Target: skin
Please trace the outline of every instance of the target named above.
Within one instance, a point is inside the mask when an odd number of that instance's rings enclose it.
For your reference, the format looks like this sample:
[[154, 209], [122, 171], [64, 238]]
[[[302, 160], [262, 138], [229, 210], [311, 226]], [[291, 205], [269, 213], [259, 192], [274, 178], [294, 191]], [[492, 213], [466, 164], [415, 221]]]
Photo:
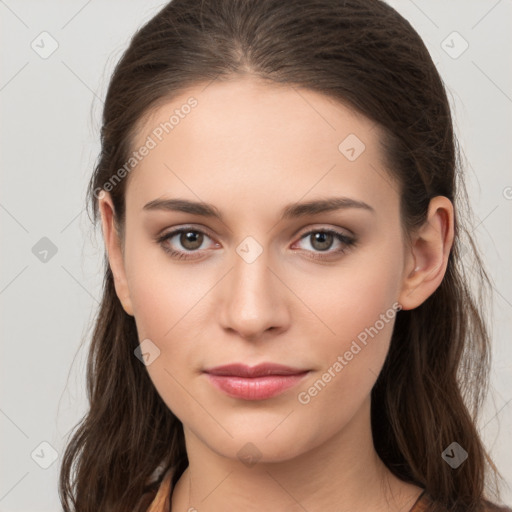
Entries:
[[[250, 76], [193, 87], [151, 112], [139, 125], [133, 146], [138, 149], [154, 129], [193, 95], [199, 103], [133, 170], [127, 182], [125, 239], [120, 241], [114, 229], [113, 206], [108, 192], [99, 199], [103, 233], [118, 296], [126, 312], [135, 317], [140, 341], [149, 338], [161, 352], [147, 369], [158, 393], [184, 426], [189, 465], [172, 492], [172, 510], [245, 511], [408, 511], [422, 490], [394, 477], [374, 451], [370, 422], [370, 392], [383, 365], [389, 346], [394, 320], [387, 323], [308, 404], [299, 403], [298, 394], [309, 389], [361, 333], [397, 303], [405, 310], [417, 307], [431, 295], [442, 281], [453, 240], [453, 206], [445, 196], [431, 200], [426, 223], [406, 239], [400, 220], [398, 186], [384, 168], [377, 125], [336, 101], [308, 90], [263, 83]], [[311, 370], [298, 386], [267, 400], [247, 401], [227, 396], [212, 386], [202, 372], [205, 368], [235, 362], [251, 365], [270, 361]], [[280, 212], [287, 204], [340, 195], [367, 203], [374, 209], [350, 208], [280, 221]], [[190, 226], [206, 233], [192, 260], [174, 260], [155, 239], [177, 227]], [[221, 211], [224, 221], [181, 212], [142, 210], [149, 201], [164, 198], [180, 198], [211, 203]], [[324, 252], [311, 234], [301, 239], [303, 234], [328, 228], [356, 237], [356, 244], [345, 248], [335, 237]], [[349, 161], [337, 147], [349, 134], [354, 134], [367, 146], [357, 159]], [[250, 264], [235, 251], [247, 236], [254, 237], [263, 252]], [[236, 454], [248, 442], [257, 447], [261, 458], [249, 467]], [[185, 253], [192, 245], [180, 245], [180, 234], [163, 243]]]

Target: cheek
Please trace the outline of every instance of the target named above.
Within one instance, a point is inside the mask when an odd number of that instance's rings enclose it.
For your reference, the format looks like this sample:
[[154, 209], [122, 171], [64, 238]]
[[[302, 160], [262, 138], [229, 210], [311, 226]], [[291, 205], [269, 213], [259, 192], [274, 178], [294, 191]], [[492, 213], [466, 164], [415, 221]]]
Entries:
[[331, 307], [332, 313], [330, 323], [336, 335], [324, 336], [321, 343], [313, 347], [319, 369], [298, 389], [295, 398], [299, 413], [307, 417], [321, 418], [321, 422], [313, 428], [311, 432], [304, 432], [304, 436], [312, 435], [303, 442], [310, 442], [313, 438], [326, 439], [339, 430], [340, 426], [347, 425], [368, 399], [387, 356], [395, 319], [400, 307], [398, 303], [391, 303], [389, 294], [370, 288], [360, 287], [359, 295], [354, 291], [349, 302], [343, 302], [335, 308]]
[[[149, 272], [133, 277], [130, 288], [139, 341], [150, 339], [151, 345], [158, 355], [146, 368], [156, 390], [169, 409], [181, 420], [194, 414], [188, 392], [188, 381], [195, 367], [194, 352], [192, 348], [198, 341], [197, 336], [198, 332], [194, 328], [194, 307], [200, 299], [199, 292], [185, 283], [178, 270], [169, 276], [167, 272], [160, 272], [156, 267]], [[194, 412], [201, 418], [201, 411]]]
[[298, 402], [319, 411], [333, 403], [343, 404], [343, 408], [333, 413], [340, 422], [342, 415], [351, 414], [371, 391], [387, 355], [396, 316], [401, 307], [396, 301], [400, 285], [400, 259], [392, 247], [374, 254], [361, 254], [358, 260], [340, 270], [334, 279], [322, 279], [323, 286], [314, 288], [314, 282], [305, 283], [304, 294], [309, 288], [308, 304], [322, 320], [321, 339], [311, 331], [310, 353], [315, 356], [320, 369], [301, 387]]
[[139, 241], [135, 236], [127, 242], [126, 261], [126, 272], [130, 296], [138, 329], [141, 339], [152, 336], [163, 341], [168, 337], [172, 337], [174, 329], [178, 327], [180, 322], [187, 322], [187, 316], [207, 293], [211, 285], [207, 279], [197, 279], [197, 270], [195, 274], [191, 265], [182, 265], [172, 261], [156, 243], [146, 240], [143, 236], [139, 236]]
[[[197, 350], [204, 337], [202, 328], [204, 324], [199, 317], [204, 318], [203, 308], [207, 301], [207, 295], [215, 283], [215, 276], [203, 273], [201, 279], [191, 265], [181, 265], [168, 261], [166, 255], [152, 249], [137, 250], [138, 244], [133, 237], [130, 247], [127, 242], [126, 272], [138, 337], [141, 343], [148, 339], [157, 347], [152, 349], [157, 355], [146, 368], [157, 391], [168, 407], [179, 417], [184, 413], [190, 414], [191, 404], [187, 386], [192, 373], [197, 367]], [[200, 416], [201, 410], [195, 412]]]
[[[309, 274], [297, 288], [301, 297], [310, 310], [314, 312], [320, 329], [326, 343], [322, 344], [329, 353], [333, 349], [340, 350], [359, 336], [363, 339], [365, 331], [377, 325], [381, 340], [391, 337], [392, 325], [395, 314], [401, 283], [401, 261], [395, 250], [368, 251], [356, 254], [337, 269], [323, 269], [321, 273]], [[316, 321], [312, 318], [311, 325]], [[389, 317], [382, 318], [387, 313]]]

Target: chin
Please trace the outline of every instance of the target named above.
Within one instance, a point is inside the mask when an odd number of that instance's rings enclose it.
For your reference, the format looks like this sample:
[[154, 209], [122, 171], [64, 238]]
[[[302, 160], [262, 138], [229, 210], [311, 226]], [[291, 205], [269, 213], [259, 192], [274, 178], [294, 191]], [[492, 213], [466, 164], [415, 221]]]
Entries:
[[243, 429], [239, 428], [235, 431], [227, 426], [227, 430], [232, 433], [233, 438], [227, 438], [227, 435], [220, 434], [213, 439], [210, 432], [208, 437], [203, 438], [203, 442], [219, 455], [228, 459], [238, 460], [248, 467], [252, 467], [255, 463], [276, 463], [291, 460], [305, 453], [321, 444], [325, 440], [313, 434], [302, 431], [301, 437], [297, 433], [301, 426], [290, 424], [287, 430], [280, 425], [275, 429], [279, 422], [274, 422], [271, 426], [265, 423], [260, 423], [256, 429], [254, 425], [249, 429]]

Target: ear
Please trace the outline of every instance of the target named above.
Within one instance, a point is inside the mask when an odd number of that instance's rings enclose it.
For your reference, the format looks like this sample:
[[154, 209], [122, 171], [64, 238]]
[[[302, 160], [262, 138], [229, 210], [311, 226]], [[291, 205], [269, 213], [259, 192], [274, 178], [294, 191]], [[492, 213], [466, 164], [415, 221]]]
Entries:
[[404, 310], [413, 309], [421, 304], [439, 287], [445, 274], [454, 236], [454, 214], [452, 201], [443, 196], [435, 196], [430, 202], [426, 221], [411, 237], [411, 243], [407, 250], [404, 269], [404, 277], [399, 302]]
[[101, 215], [103, 236], [108, 257], [110, 267], [113, 274], [116, 293], [124, 309], [127, 314], [133, 316], [133, 309], [131, 301], [127, 282], [124, 261], [124, 257], [121, 242], [115, 228], [115, 211], [112, 199], [110, 194], [103, 191], [99, 196], [98, 201], [99, 210]]

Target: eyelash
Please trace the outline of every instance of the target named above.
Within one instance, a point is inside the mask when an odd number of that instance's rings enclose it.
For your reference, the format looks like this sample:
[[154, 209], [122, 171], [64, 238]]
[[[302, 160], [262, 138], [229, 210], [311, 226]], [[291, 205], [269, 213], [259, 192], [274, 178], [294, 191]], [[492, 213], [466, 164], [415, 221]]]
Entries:
[[[201, 234], [211, 238], [207, 233], [199, 229], [190, 227], [182, 227], [167, 233], [161, 236], [156, 238], [156, 242], [160, 244], [164, 251], [170, 255], [170, 257], [179, 260], [184, 260], [195, 259], [196, 257], [191, 255], [201, 252], [198, 250], [185, 252], [171, 249], [165, 244], [166, 241], [182, 233], [192, 232]], [[325, 228], [327, 229], [320, 229], [312, 230], [303, 234], [299, 240], [301, 240], [313, 234], [318, 233], [332, 234], [336, 239], [345, 246], [340, 249], [327, 252], [314, 251], [317, 255], [309, 257], [313, 259], [324, 260], [328, 257], [318, 254], [325, 254], [329, 255], [336, 254], [342, 254], [346, 252], [346, 250], [356, 244], [356, 240], [333, 229]]]

